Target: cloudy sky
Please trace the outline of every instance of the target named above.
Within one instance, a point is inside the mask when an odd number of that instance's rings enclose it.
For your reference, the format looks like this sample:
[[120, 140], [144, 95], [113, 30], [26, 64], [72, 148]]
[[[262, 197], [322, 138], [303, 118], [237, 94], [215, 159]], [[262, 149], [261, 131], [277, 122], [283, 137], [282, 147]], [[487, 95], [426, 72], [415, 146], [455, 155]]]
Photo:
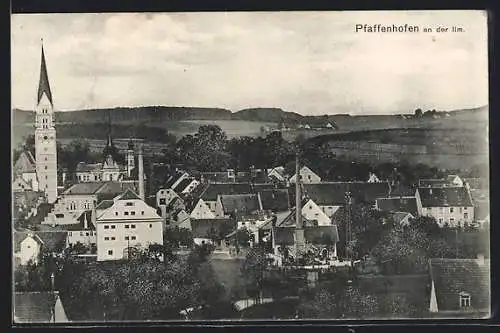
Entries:
[[[329, 114], [342, 113], [361, 114], [406, 113], [418, 107], [445, 110], [486, 105], [488, 101], [487, 35], [486, 14], [482, 12], [441, 11], [437, 12], [334, 12], [219, 13], [117, 14], [45, 14], [13, 15], [11, 19], [12, 35], [12, 103], [15, 108], [34, 109], [40, 64], [40, 39], [43, 38], [49, 76], [56, 110], [68, 110], [106, 107], [151, 105], [221, 107], [234, 111], [250, 107], [278, 107], [303, 114]], [[420, 26], [420, 33], [355, 33], [355, 24], [406, 24]], [[458, 26], [464, 29], [463, 33], [443, 32], [423, 33], [423, 27]]]

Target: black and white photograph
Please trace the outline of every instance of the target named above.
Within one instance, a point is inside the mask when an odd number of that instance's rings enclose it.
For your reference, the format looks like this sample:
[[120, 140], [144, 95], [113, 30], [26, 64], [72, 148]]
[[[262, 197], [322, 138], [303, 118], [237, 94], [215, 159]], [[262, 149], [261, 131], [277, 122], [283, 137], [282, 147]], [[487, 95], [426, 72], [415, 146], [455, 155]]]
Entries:
[[323, 320], [487, 319], [491, 316], [490, 255], [488, 12], [475, 10], [418, 11], [339, 11], [88, 13], [11, 14], [11, 65], [12, 325], [47, 324], [174, 322], [179, 323]]

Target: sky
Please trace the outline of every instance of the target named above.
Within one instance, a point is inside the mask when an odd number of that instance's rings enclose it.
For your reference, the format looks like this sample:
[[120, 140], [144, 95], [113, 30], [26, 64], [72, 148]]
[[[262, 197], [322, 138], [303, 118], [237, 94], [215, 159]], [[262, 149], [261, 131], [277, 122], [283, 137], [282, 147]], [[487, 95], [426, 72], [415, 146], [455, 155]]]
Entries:
[[[275, 107], [306, 115], [335, 114], [339, 113], [368, 114], [410, 113], [417, 108], [447, 110], [483, 106], [488, 103], [487, 24], [486, 12], [478, 11], [396, 11], [390, 12], [268, 12], [194, 13], [19, 14], [11, 15], [12, 103], [14, 108], [34, 109], [40, 68], [41, 37], [44, 45], [49, 78], [56, 111], [98, 108], [153, 105], [210, 107], [226, 108], [233, 111], [254, 107]], [[355, 31], [356, 24], [417, 25], [421, 32], [372, 33]], [[461, 27], [465, 32], [451, 32], [451, 26]], [[437, 26], [448, 27], [448, 32], [436, 32]], [[423, 32], [424, 27], [433, 28], [433, 32]]]

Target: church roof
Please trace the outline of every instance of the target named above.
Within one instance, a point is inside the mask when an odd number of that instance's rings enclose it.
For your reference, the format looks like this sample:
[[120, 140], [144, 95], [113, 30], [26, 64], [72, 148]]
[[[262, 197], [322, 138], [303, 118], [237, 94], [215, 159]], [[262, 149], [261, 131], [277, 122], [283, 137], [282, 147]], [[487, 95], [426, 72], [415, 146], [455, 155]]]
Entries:
[[15, 161], [14, 170], [18, 173], [25, 173], [36, 172], [36, 165], [35, 160], [33, 156], [30, 151], [23, 151], [18, 158], [16, 162]]
[[38, 93], [38, 97], [37, 102], [39, 103], [42, 98], [44, 93], [45, 93], [51, 104], [53, 104], [52, 96], [49, 82], [48, 77], [45, 59], [43, 46], [42, 44], [41, 63], [41, 68], [39, 82]]

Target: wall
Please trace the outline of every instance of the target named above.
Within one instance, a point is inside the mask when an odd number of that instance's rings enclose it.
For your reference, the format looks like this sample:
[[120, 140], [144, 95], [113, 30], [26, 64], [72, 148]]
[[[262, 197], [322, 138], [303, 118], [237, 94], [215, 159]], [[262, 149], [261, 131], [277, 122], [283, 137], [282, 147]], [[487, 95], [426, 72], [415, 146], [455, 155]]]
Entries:
[[95, 230], [82, 230], [78, 231], [69, 231], [68, 234], [68, 245], [74, 245], [79, 242], [84, 245], [89, 246], [92, 244], [97, 244], [97, 234]]
[[[463, 222], [472, 223], [474, 216], [474, 207], [424, 207], [422, 212], [424, 216], [429, 216], [434, 217], [441, 226], [447, 223], [451, 226], [461, 223], [463, 226]], [[468, 214], [467, 218], [463, 217], [466, 212]], [[455, 221], [451, 222], [452, 217]], [[453, 208], [453, 212], [449, 211]], [[442, 221], [439, 220], [442, 219]]]
[[[110, 260], [118, 260], [124, 258], [124, 252], [127, 247], [139, 247], [146, 248], [152, 243], [163, 244], [163, 229], [161, 219], [149, 222], [130, 221], [124, 220], [111, 223], [97, 223], [97, 261]], [[110, 249], [113, 254], [107, 254]], [[131, 228], [134, 224], [135, 228]], [[128, 241], [125, 237], [129, 237]]]

